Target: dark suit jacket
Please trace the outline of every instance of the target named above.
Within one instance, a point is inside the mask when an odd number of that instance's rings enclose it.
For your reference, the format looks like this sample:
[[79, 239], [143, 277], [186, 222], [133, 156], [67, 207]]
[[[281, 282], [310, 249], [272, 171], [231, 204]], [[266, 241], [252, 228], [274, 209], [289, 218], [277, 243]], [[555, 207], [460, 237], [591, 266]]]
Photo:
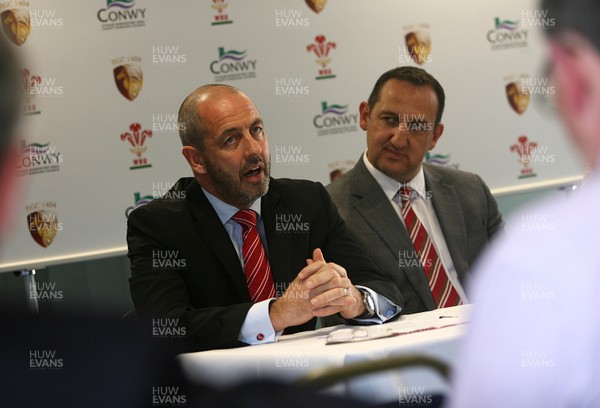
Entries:
[[[193, 178], [181, 178], [166, 196], [134, 210], [129, 216], [127, 238], [132, 271], [130, 282], [131, 294], [137, 313], [155, 316], [166, 316], [180, 319], [195, 350], [243, 346], [238, 340], [241, 327], [252, 304], [241, 264], [229, 236], [200, 186]], [[327, 261], [336, 263], [344, 267], [353, 283], [369, 287], [401, 306], [400, 293], [376, 268], [348, 232], [344, 223], [321, 184], [307, 181], [283, 179], [271, 179], [269, 191], [262, 197], [261, 210], [266, 235], [268, 255], [276, 287], [281, 293], [305, 265], [315, 248], [321, 248]], [[305, 324], [286, 329], [286, 334], [315, 328], [314, 319]], [[162, 266], [165, 257], [177, 258], [168, 268]]]
[[[337, 181], [327, 186], [328, 191], [348, 227], [377, 266], [401, 291], [404, 304], [403, 313], [414, 313], [435, 309], [435, 304], [422, 267], [414, 266], [415, 262], [400, 263], [400, 251], [412, 251], [411, 260], [418, 259], [407, 231], [391, 203], [377, 182], [367, 169], [361, 156], [357, 164]], [[469, 269], [483, 248], [492, 236], [502, 228], [503, 222], [495, 201], [485, 183], [475, 174], [439, 166], [424, 164], [424, 173], [427, 192], [431, 192], [432, 204], [438, 220], [460, 281], [464, 284], [468, 276]]]

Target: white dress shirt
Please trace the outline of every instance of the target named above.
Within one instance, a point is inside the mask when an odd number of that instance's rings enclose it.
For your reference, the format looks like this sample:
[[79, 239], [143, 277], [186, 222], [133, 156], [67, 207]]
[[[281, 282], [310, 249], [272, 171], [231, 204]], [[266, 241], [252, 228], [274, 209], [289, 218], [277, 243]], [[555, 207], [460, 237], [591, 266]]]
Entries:
[[451, 408], [474, 407], [498, 408], [513, 407], [541, 408], [600, 407], [600, 282], [600, 173], [597, 173], [569, 196], [560, 196], [516, 212], [507, 225], [505, 234], [489, 247], [474, 269], [471, 293], [475, 304], [461, 349], [462, 353], [453, 369], [455, 388], [448, 403]]
[[[254, 304], [249, 310], [240, 332], [238, 340], [249, 345], [275, 342], [284, 331], [275, 332], [269, 314], [269, 304], [277, 298], [271, 298]], [[242, 252], [243, 244], [242, 227], [230, 218], [240, 210], [236, 207], [229, 205], [208, 192], [203, 188], [204, 193], [216, 212], [230, 238], [235, 249], [243, 269], [243, 257]], [[363, 286], [356, 285], [357, 288], [366, 290], [372, 295], [375, 305], [375, 315], [367, 319], [356, 319], [357, 322], [368, 324], [380, 324], [392, 318], [400, 312], [401, 308], [390, 301], [385, 297]], [[261, 215], [261, 199], [260, 197], [248, 208], [257, 212], [257, 229], [265, 250], [268, 256], [268, 249], [264, 225]]]
[[[269, 316], [269, 304], [274, 298], [255, 303], [250, 309], [243, 324], [239, 335], [238, 340], [247, 344], [257, 344], [275, 342], [283, 331], [275, 332]], [[225, 203], [203, 189], [207, 198], [217, 213], [233, 244], [243, 269], [243, 257], [242, 253], [243, 243], [242, 229], [241, 225], [231, 219], [239, 210], [238, 208]], [[266, 235], [261, 215], [261, 196], [248, 208], [257, 212], [257, 229], [266, 252], [268, 255], [268, 248], [266, 244]]]
[[432, 192], [426, 189], [423, 167], [421, 167], [417, 175], [407, 183], [400, 183], [374, 167], [369, 161], [367, 157], [367, 150], [363, 155], [363, 160], [367, 169], [381, 187], [384, 193], [391, 203], [403, 224], [405, 223], [402, 213], [402, 207], [401, 198], [399, 194], [399, 189], [404, 186], [409, 186], [418, 194], [411, 200], [412, 208], [426, 230], [450, 281], [459, 295], [463, 303], [469, 303], [465, 292], [460, 282], [451, 257], [444, 237], [431, 201]]

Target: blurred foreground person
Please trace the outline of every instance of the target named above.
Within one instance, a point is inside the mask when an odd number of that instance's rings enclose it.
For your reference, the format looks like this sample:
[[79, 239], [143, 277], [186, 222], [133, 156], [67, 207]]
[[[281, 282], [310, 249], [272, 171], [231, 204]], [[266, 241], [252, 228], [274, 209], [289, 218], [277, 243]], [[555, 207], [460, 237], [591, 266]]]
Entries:
[[8, 43], [3, 37], [0, 40], [0, 244], [2, 241], [3, 233], [6, 227], [7, 222], [11, 214], [11, 209], [14, 204], [14, 194], [16, 179], [12, 177], [14, 168], [12, 164], [17, 152], [14, 142], [14, 129], [17, 122], [21, 98], [20, 85], [17, 68], [17, 63]]
[[[598, 293], [600, 286], [600, 217], [597, 210], [600, 205], [600, 60], [600, 3], [596, 0], [547, 0], [542, 2], [540, 15], [545, 19], [552, 69], [551, 78], [556, 90], [556, 103], [571, 138], [593, 170], [580, 189], [566, 197], [559, 197], [524, 211], [525, 217], [513, 220], [507, 227], [508, 234], [481, 260], [473, 289], [475, 308], [463, 348], [463, 354], [455, 368], [455, 388], [450, 407], [520, 407], [535, 408], [600, 407], [600, 388], [597, 381], [600, 376], [600, 297]], [[532, 227], [528, 219], [543, 220]]]

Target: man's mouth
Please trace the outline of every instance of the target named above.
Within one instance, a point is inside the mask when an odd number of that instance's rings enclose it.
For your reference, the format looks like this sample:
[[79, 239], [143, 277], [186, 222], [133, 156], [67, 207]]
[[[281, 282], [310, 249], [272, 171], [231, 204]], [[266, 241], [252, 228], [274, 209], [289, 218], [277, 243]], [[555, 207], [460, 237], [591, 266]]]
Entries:
[[406, 153], [403, 151], [396, 149], [392, 147], [387, 146], [385, 149], [387, 152], [397, 158], [399, 158], [403, 156], [406, 156]]
[[244, 173], [243, 172], [244, 177], [251, 178], [258, 177], [262, 177], [264, 167], [264, 163], [258, 163], [249, 168], [249, 170]]

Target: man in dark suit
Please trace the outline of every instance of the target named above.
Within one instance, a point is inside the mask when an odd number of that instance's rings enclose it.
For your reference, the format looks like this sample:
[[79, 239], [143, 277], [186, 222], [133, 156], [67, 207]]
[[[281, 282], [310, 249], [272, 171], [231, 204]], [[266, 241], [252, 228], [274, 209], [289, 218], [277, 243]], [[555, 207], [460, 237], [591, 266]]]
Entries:
[[[317, 395], [315, 391], [283, 383], [257, 381], [239, 384], [235, 388], [215, 389], [185, 380], [169, 345], [150, 335], [157, 328], [152, 321], [121, 322], [95, 316], [67, 315], [34, 316], [27, 313], [27, 309], [0, 297], [0, 386], [1, 406], [14, 408], [47, 406], [86, 407], [125, 407], [130, 408], [175, 405], [184, 405], [188, 407], [278, 407], [285, 398], [287, 407], [321, 406], [336, 407], [362, 407], [361, 403], [340, 398]], [[21, 101], [17, 64], [8, 44], [0, 36], [0, 146], [0, 220], [0, 239], [4, 218], [14, 200], [10, 187], [15, 181], [12, 149], [13, 131]], [[159, 327], [168, 336], [166, 328]]]
[[[413, 67], [399, 67], [384, 73], [377, 82], [367, 102], [360, 103], [360, 127], [367, 132], [367, 149], [354, 168], [326, 188], [349, 228], [378, 267], [401, 291], [404, 303], [404, 313], [414, 313], [468, 302], [463, 288], [469, 269], [489, 239], [502, 228], [503, 223], [495, 201], [485, 183], [475, 174], [423, 163], [426, 153], [434, 147], [445, 129], [441, 121], [445, 100], [443, 88], [435, 78], [422, 69]], [[430, 240], [423, 239], [416, 250], [411, 236], [418, 235], [415, 229], [410, 235], [405, 223], [408, 200], [419, 221], [424, 227]], [[431, 276], [425, 270], [438, 259], [442, 263], [436, 270], [445, 280], [448, 302], [436, 298]], [[424, 242], [431, 243], [438, 258], [430, 257]], [[408, 188], [404, 202], [400, 191], [404, 186]]]
[[[284, 329], [288, 333], [315, 328], [315, 318], [338, 314], [345, 318], [367, 323], [385, 321], [401, 311], [401, 299], [398, 289], [379, 272], [347, 231], [344, 223], [322, 185], [307, 181], [270, 178], [270, 157], [263, 122], [254, 103], [237, 88], [224, 85], [207, 85], [196, 90], [185, 99], [179, 111], [179, 123], [184, 155], [194, 174], [194, 178], [183, 178], [163, 197], [133, 211], [128, 218], [128, 242], [132, 271], [130, 282], [131, 293], [137, 313], [172, 318], [166, 321], [192, 342], [195, 350], [232, 347], [275, 341]], [[242, 213], [257, 217], [255, 232], [240, 219]], [[260, 291], [256, 291], [254, 273], [260, 282]], [[268, 266], [262, 262], [268, 256]]]

